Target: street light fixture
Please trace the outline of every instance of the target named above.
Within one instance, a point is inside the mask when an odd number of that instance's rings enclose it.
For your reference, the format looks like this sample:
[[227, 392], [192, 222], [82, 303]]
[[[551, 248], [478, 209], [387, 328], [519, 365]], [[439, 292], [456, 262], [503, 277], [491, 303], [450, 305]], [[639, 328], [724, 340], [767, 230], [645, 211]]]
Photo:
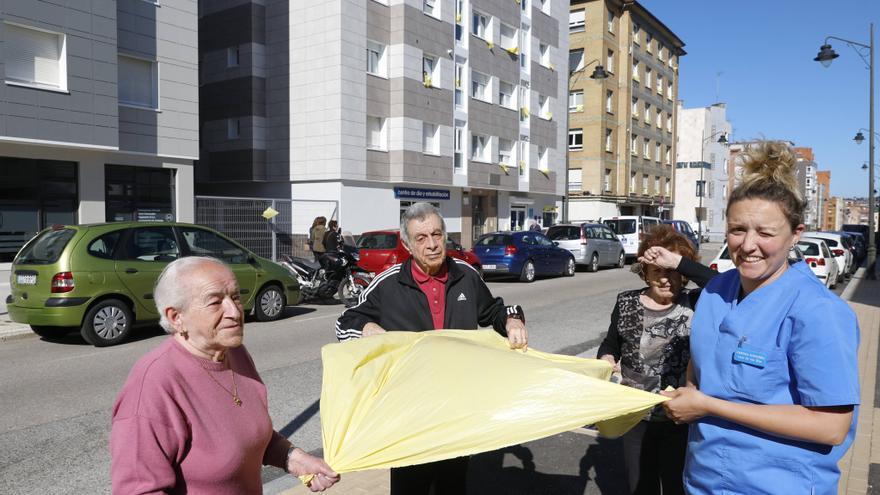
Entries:
[[[832, 36], [828, 36], [814, 60], [821, 63], [825, 67], [829, 67], [834, 59], [839, 56], [832, 48], [828, 41], [834, 39], [845, 43], [854, 49], [866, 64], [869, 72], [869, 138], [869, 165], [868, 210], [868, 230], [867, 267], [871, 267], [876, 259], [874, 208], [874, 148], [875, 144], [874, 119], [874, 46], [873, 23], [869, 23], [869, 43], [867, 44]], [[859, 144], [866, 139], [860, 130], [854, 139]], [[867, 59], [863, 50], [867, 50]]]
[[[700, 169], [700, 174], [699, 205], [697, 211], [698, 238], [701, 243], [703, 239], [702, 234], [703, 208], [702, 204], [706, 188], [703, 176], [704, 176], [704, 166], [701, 162]], [[703, 139], [701, 145], [701, 160], [703, 157], [703, 145], [717, 135], [720, 134], [720, 137], [715, 141], [718, 143], [726, 146], [729, 143], [726, 131], [718, 131]]]
[[[566, 128], [565, 165], [565, 187], [563, 199], [563, 203], [562, 222], [566, 224], [569, 220], [569, 204], [570, 194], [569, 187], [570, 153], [568, 149], [568, 135], [570, 124], [570, 108], [566, 112]], [[606, 79], [610, 76], [602, 64], [597, 64], [593, 72], [589, 77], [594, 80], [599, 81]], [[598, 60], [594, 60], [580, 68], [568, 72], [568, 92], [571, 93], [572, 78], [574, 75], [582, 72], [591, 64], [598, 62]]]

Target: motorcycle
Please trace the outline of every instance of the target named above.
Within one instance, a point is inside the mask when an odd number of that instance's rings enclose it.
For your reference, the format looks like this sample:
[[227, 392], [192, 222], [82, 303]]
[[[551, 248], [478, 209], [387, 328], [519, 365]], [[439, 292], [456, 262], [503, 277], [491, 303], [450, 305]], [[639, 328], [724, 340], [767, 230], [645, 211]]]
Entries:
[[321, 263], [302, 258], [282, 254], [280, 264], [293, 274], [300, 284], [301, 302], [314, 301], [330, 301], [337, 297], [347, 308], [356, 305], [361, 294], [371, 281], [372, 275], [358, 266], [359, 257], [356, 248], [344, 244], [340, 251], [325, 253]]

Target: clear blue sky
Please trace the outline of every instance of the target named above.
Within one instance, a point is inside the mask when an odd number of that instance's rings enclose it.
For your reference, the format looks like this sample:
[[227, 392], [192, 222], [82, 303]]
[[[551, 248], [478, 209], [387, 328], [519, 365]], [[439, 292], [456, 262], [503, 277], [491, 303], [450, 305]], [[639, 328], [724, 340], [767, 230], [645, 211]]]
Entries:
[[[683, 40], [688, 54], [680, 60], [680, 96], [686, 108], [706, 106], [718, 101], [727, 103], [727, 116], [734, 129], [734, 140], [761, 138], [790, 140], [801, 146], [812, 147], [820, 170], [831, 170], [831, 193], [835, 196], [867, 196], [867, 172], [860, 168], [868, 159], [868, 140], [858, 146], [851, 140], [859, 128], [868, 128], [869, 72], [858, 54], [843, 42], [831, 40], [832, 47], [840, 56], [826, 69], [813, 60], [827, 35], [869, 44], [869, 22], [875, 22], [875, 127], [880, 132], [880, 44], [880, 0], [742, 0], [725, 2], [701, 0], [638, 0]], [[878, 138], [875, 160], [880, 163], [880, 142]]]

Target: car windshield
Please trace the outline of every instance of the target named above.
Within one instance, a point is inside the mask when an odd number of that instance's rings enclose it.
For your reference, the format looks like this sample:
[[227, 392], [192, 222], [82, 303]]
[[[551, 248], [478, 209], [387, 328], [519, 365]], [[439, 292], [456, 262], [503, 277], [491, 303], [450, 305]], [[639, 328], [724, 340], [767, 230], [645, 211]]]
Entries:
[[366, 233], [360, 237], [357, 243], [357, 247], [360, 249], [395, 249], [397, 245], [397, 233]]
[[477, 242], [477, 246], [483, 246], [506, 245], [512, 243], [511, 236], [507, 235], [499, 234], [495, 234], [493, 235], [488, 235], [482, 238]]
[[818, 244], [810, 243], [806, 243], [802, 242], [797, 244], [797, 248], [806, 256], [815, 256], [819, 255], [819, 248]]
[[14, 263], [17, 264], [30, 264], [39, 265], [55, 263], [59, 258], [62, 252], [75, 233], [74, 229], [61, 229], [44, 231], [22, 249]]
[[632, 234], [636, 232], [636, 221], [633, 219], [614, 219], [610, 220], [604, 220], [603, 223], [611, 229], [615, 234], [619, 235]]
[[725, 245], [718, 257], [718, 259], [725, 260], [729, 260], [730, 258], [729, 254], [728, 247]]

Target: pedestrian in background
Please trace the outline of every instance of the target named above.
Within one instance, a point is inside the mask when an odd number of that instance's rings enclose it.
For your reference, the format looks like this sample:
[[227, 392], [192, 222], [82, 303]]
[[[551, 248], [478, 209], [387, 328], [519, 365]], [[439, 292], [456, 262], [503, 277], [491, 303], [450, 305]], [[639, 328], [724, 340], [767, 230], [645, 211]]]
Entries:
[[541, 228], [537, 220], [537, 217], [530, 219], [529, 224], [529, 231], [533, 231], [540, 232]]
[[323, 238], [323, 246], [326, 252], [335, 252], [341, 250], [344, 242], [342, 238], [338, 223], [336, 220], [331, 220], [328, 225], [328, 228]]
[[314, 260], [319, 263], [326, 251], [323, 242], [324, 236], [326, 232], [326, 217], [322, 216], [318, 216], [314, 220], [309, 232], [309, 236], [310, 248], [313, 253]]
[[[646, 288], [623, 292], [618, 295], [607, 334], [599, 348], [597, 356], [609, 362], [621, 373], [623, 385], [655, 393], [669, 386], [676, 388], [684, 385], [689, 357], [689, 337], [691, 330], [691, 321], [699, 291], [686, 289], [687, 281], [676, 271], [637, 261], [632, 267], [647, 284]], [[637, 425], [623, 436], [624, 459], [630, 493], [641, 495], [669, 495], [684, 494], [682, 479], [688, 431], [687, 425], [677, 425], [667, 418], [662, 407], [657, 406]], [[661, 249], [695, 262], [698, 256], [689, 241], [670, 226], [661, 225], [651, 231], [639, 246], [638, 255], [641, 259], [648, 250]]]
[[274, 431], [268, 410], [267, 390], [249, 353], [242, 344], [244, 315], [236, 276], [221, 260], [203, 257], [183, 257], [169, 264], [157, 279], [154, 295], [161, 326], [171, 335], [135, 364], [113, 406], [110, 441], [112, 492], [120, 494], [171, 493], [206, 494], [262, 494], [261, 465], [274, 465], [296, 476], [315, 475], [308, 486], [313, 491], [323, 491], [338, 481], [340, 477], [323, 460], [295, 447], [285, 437]]
[[[407, 261], [389, 268], [376, 277], [362, 294], [359, 304], [345, 311], [336, 323], [336, 336], [341, 341], [371, 336], [389, 331], [427, 331], [445, 329], [474, 329], [491, 326], [500, 334], [507, 337], [511, 348], [526, 348], [527, 336], [522, 308], [518, 306], [505, 306], [502, 298], [494, 297], [475, 269], [463, 261], [446, 256], [446, 224], [437, 208], [428, 203], [420, 202], [412, 205], [402, 214], [400, 228], [401, 240], [412, 256]], [[390, 480], [391, 495], [461, 495], [466, 493], [466, 481], [469, 457], [460, 458], [391, 469]]]
[[789, 266], [788, 253], [804, 231], [803, 216], [805, 204], [797, 184], [794, 155], [784, 143], [764, 142], [746, 152], [741, 184], [731, 193], [726, 210], [728, 247], [736, 269], [715, 276], [702, 291], [694, 318], [690, 344], [691, 358], [686, 385], [666, 394], [673, 399], [663, 404], [669, 417], [678, 423], [691, 423], [684, 479], [689, 494], [836, 493], [839, 474], [837, 463], [853, 441], [859, 394], [857, 355], [859, 332], [856, 318], [849, 306], [818, 281], [804, 261]]

